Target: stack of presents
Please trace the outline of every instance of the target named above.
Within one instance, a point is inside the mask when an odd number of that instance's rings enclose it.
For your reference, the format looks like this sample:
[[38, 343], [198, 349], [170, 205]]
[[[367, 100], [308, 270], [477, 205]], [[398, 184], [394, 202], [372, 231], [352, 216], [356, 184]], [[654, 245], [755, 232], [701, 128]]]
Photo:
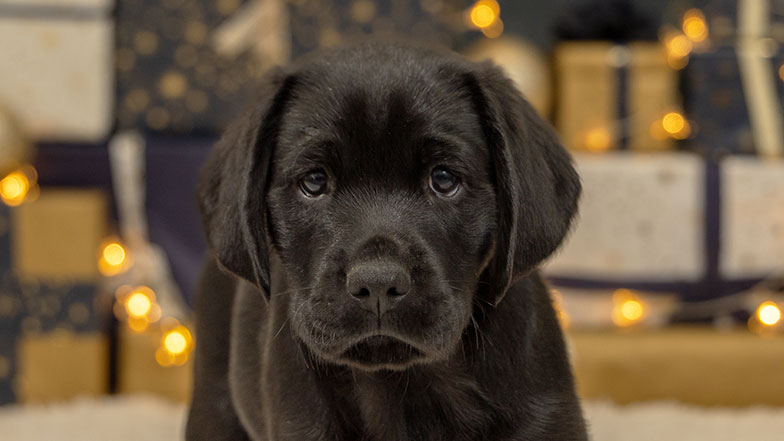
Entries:
[[[527, 29], [515, 29], [516, 17], [527, 6], [513, 2], [480, 1], [501, 11], [491, 31], [471, 26], [469, 10], [478, 3], [466, 0], [215, 0], [0, 0], [0, 52], [8, 62], [0, 63], [0, 124], [0, 154], [0, 167], [13, 130], [23, 134], [34, 145], [39, 194], [18, 206], [0, 205], [0, 403], [33, 402], [114, 391], [155, 391], [180, 399], [188, 394], [171, 383], [186, 385], [190, 365], [164, 368], [154, 362], [158, 335], [133, 334], [113, 317], [114, 285], [98, 272], [101, 243], [125, 221], [116, 201], [122, 197], [111, 139], [121, 132], [136, 131], [142, 147], [145, 236], [164, 250], [173, 277], [187, 303], [192, 298], [205, 247], [194, 195], [199, 166], [220, 131], [250, 103], [256, 81], [267, 70], [313, 50], [368, 34], [411, 36], [466, 52], [478, 43], [508, 69], [522, 89], [558, 129], [566, 146], [572, 150], [585, 187], [579, 224], [558, 256], [544, 270], [566, 299], [566, 307], [625, 288], [685, 303], [730, 296], [784, 271], [784, 66], [784, 0], [752, 1], [713, 0], [682, 18], [689, 5], [672, 2], [679, 13], [669, 30], [644, 18], [572, 11], [558, 20], [557, 41], [549, 58], [519, 38]], [[575, 324], [597, 321], [579, 310], [569, 310]], [[553, 94], [541, 93], [551, 81]], [[634, 2], [597, 2], [623, 6]]]

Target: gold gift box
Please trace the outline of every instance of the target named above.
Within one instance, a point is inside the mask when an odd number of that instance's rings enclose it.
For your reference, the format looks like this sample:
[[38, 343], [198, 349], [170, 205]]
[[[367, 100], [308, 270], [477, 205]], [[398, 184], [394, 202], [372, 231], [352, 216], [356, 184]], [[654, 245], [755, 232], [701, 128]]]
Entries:
[[[554, 62], [557, 80], [557, 102], [556, 125], [566, 146], [575, 150], [602, 151], [621, 147], [622, 124], [626, 124], [628, 140], [627, 147], [632, 150], [658, 151], [674, 148], [674, 141], [659, 130], [663, 116], [678, 109], [678, 73], [668, 65], [665, 48], [659, 42], [635, 42], [624, 45], [617, 45], [610, 42], [596, 41], [592, 42], [569, 42], [559, 44], [554, 53]], [[626, 85], [620, 84], [619, 69], [626, 69]], [[622, 92], [625, 96], [626, 115], [620, 115]]]
[[107, 214], [108, 210], [106, 196], [101, 190], [65, 190], [44, 188], [36, 201], [21, 205], [12, 211], [12, 226], [13, 236], [12, 263], [14, 271], [22, 278], [55, 281], [65, 280], [92, 283], [97, 282], [99, 276], [97, 264], [100, 245], [107, 233]]

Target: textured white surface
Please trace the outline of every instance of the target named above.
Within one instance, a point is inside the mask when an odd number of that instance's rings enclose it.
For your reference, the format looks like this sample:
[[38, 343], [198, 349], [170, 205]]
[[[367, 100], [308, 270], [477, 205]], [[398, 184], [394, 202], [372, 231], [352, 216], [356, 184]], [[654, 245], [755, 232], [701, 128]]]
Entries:
[[743, 408], [739, 409], [717, 408], [702, 408], [667, 402], [654, 402], [621, 407], [606, 403], [589, 403], [585, 408], [591, 429], [592, 439], [596, 441], [784, 441], [784, 409], [776, 408]]
[[[174, 441], [182, 438], [186, 407], [151, 397], [125, 397], [95, 400], [83, 399], [58, 405], [26, 407], [0, 407], [0, 432], [3, 440], [16, 441], [159, 441]], [[742, 440], [765, 441], [781, 441], [784, 433], [784, 409], [761, 408], [733, 409], [720, 408], [712, 409], [694, 407], [665, 402], [640, 404], [622, 407], [602, 402], [591, 402], [584, 406], [594, 441], [737, 441]]]
[[722, 169], [722, 193], [723, 197], [722, 212], [722, 252], [720, 262], [722, 274], [732, 277], [763, 276], [784, 273], [784, 161], [765, 160], [751, 157], [733, 157], [725, 160]]
[[0, 52], [4, 60], [0, 65], [0, 100], [32, 138], [84, 141], [99, 140], [106, 136], [112, 123], [113, 83], [113, 26], [109, 18], [78, 20], [0, 16]]
[[704, 167], [698, 157], [683, 153], [631, 154], [615, 152], [599, 155], [575, 154], [575, 162], [583, 183], [583, 194], [577, 226], [561, 251], [546, 267], [548, 274], [599, 279], [696, 280], [702, 275], [704, 264], [703, 242], [704, 184]]

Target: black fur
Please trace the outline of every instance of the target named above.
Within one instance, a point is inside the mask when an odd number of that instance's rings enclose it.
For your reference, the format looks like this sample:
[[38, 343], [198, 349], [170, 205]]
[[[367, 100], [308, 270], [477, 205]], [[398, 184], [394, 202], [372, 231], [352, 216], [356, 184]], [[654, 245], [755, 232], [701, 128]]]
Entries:
[[[369, 42], [330, 51], [268, 76], [264, 98], [221, 139], [208, 161], [199, 191], [205, 227], [213, 258], [207, 263], [197, 303], [197, 339], [195, 390], [187, 427], [187, 440], [390, 440], [587, 440], [587, 436], [562, 337], [547, 290], [534, 268], [560, 245], [576, 211], [581, 186], [568, 155], [555, 136], [499, 69], [489, 64], [474, 64], [448, 53], [397, 43]], [[448, 198], [429, 187], [431, 171], [441, 165], [460, 178], [460, 188]], [[324, 170], [328, 179], [326, 195], [307, 197], [299, 183], [312, 170]]]

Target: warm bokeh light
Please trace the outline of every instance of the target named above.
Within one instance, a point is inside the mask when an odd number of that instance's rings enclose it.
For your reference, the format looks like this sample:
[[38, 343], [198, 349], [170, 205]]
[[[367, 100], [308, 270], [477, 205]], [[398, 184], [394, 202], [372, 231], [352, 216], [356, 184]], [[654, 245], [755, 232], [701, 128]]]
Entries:
[[98, 265], [101, 273], [108, 277], [118, 274], [125, 271], [129, 267], [128, 262], [128, 254], [120, 241], [116, 238], [110, 238], [105, 240], [102, 246]]
[[691, 133], [691, 128], [688, 122], [684, 117], [684, 116], [677, 112], [670, 112], [663, 116], [660, 124], [667, 135], [675, 139], [687, 139]]
[[641, 303], [637, 300], [630, 299], [625, 301], [621, 304], [621, 308], [620, 311], [624, 318], [630, 321], [637, 321], [642, 317], [643, 313], [643, 307]]
[[778, 72], [779, 76], [782, 81], [784, 81], [784, 63], [779, 67]]
[[602, 152], [606, 151], [611, 147], [612, 137], [609, 129], [602, 127], [598, 127], [590, 130], [585, 133], [583, 146], [587, 150], [593, 152]]
[[117, 266], [121, 265], [125, 260], [126, 254], [124, 249], [121, 244], [114, 242], [104, 247], [102, 254], [103, 258], [111, 265]]
[[682, 29], [686, 37], [692, 41], [698, 43], [704, 41], [708, 36], [708, 27], [706, 23], [704, 14], [699, 9], [690, 9], [684, 14], [682, 24]]
[[127, 322], [129, 328], [136, 332], [142, 332], [149, 328], [151, 323], [157, 322], [161, 316], [161, 309], [157, 302], [155, 292], [150, 288], [146, 286], [140, 286], [133, 288], [127, 285], [123, 285], [117, 289], [115, 296], [116, 300], [114, 308], [114, 313], [117, 318]]
[[176, 355], [183, 353], [187, 347], [187, 342], [185, 337], [182, 332], [174, 330], [176, 331], [171, 331], [165, 336], [164, 341], [164, 346], [166, 350]]
[[688, 56], [694, 47], [692, 41], [683, 34], [678, 33], [672, 35], [667, 39], [665, 44], [668, 55], [669, 55], [675, 58], [683, 58]]
[[771, 301], [765, 301], [756, 309], [756, 317], [761, 324], [771, 327], [778, 325], [782, 319], [782, 314], [781, 310], [777, 304]]
[[493, 0], [480, 0], [471, 7], [469, 14], [471, 24], [481, 29], [489, 28], [499, 20], [500, 11], [500, 7], [497, 1]]
[[665, 115], [662, 119], [662, 125], [665, 131], [670, 134], [674, 134], [680, 132], [684, 128], [685, 124], [685, 120], [682, 115], [676, 112], [670, 112]]
[[146, 316], [150, 311], [152, 307], [152, 301], [145, 292], [133, 292], [126, 301], [126, 309], [131, 317], [137, 318]]
[[24, 200], [30, 189], [30, 182], [28, 176], [20, 170], [17, 170], [4, 177], [0, 182], [0, 197], [6, 205], [13, 206], [20, 205]]
[[633, 291], [625, 289], [618, 289], [613, 294], [613, 309], [611, 315], [612, 320], [617, 326], [626, 327], [639, 323], [646, 316], [646, 306], [638, 296]]
[[494, 22], [490, 26], [482, 28], [481, 29], [482, 34], [486, 37], [491, 39], [499, 37], [503, 33], [504, 27], [503, 22], [499, 19]]
[[161, 341], [161, 345], [156, 352], [155, 357], [157, 362], [163, 366], [176, 366], [184, 364], [188, 359], [193, 346], [193, 339], [189, 329], [185, 326], [180, 324], [173, 319], [170, 318], [166, 320], [177, 324], [167, 330], [167, 326], [163, 326], [164, 333]]

